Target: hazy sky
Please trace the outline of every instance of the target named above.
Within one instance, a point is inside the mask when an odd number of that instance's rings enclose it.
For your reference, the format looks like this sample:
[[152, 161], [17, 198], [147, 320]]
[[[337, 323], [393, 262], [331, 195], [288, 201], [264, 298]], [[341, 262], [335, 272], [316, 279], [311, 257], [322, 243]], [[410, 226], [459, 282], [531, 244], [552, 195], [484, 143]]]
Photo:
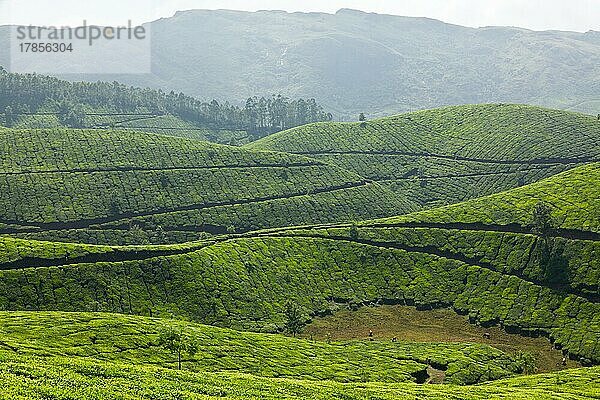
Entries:
[[600, 0], [378, 0], [305, 0], [301, 1], [279, 0], [89, 0], [0, 0], [0, 24], [10, 23], [44, 25], [79, 25], [84, 18], [94, 24], [119, 25], [130, 19], [137, 23], [146, 22], [162, 17], [172, 16], [177, 10], [194, 9], [232, 9], [253, 11], [257, 10], [272, 9], [291, 11], [317, 11], [333, 13], [340, 8], [351, 8], [374, 12], [410, 16], [419, 16], [439, 19], [447, 22], [474, 27], [494, 25], [507, 25], [539, 30], [553, 29], [581, 31], [596, 30], [600, 31]]

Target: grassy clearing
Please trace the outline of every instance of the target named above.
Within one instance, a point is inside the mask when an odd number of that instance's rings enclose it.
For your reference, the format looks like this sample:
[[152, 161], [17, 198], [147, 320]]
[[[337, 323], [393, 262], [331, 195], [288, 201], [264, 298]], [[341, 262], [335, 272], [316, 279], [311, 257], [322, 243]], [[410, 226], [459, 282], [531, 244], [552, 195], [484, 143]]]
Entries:
[[[521, 351], [530, 353], [535, 356], [537, 372], [548, 372], [579, 367], [580, 364], [572, 360], [567, 360], [567, 367], [562, 366], [562, 352], [554, 349], [545, 337], [528, 337], [507, 333], [499, 327], [482, 327], [469, 323], [468, 317], [457, 315], [454, 311], [447, 309], [420, 311], [410, 306], [384, 306], [377, 307], [364, 307], [355, 311], [341, 310], [329, 316], [314, 319], [303, 332], [302, 337], [323, 340], [352, 340], [357, 339], [368, 340], [368, 331], [373, 330], [375, 341], [389, 341], [395, 337], [400, 341], [413, 342], [437, 342], [480, 343], [492, 346], [510, 354], [515, 354]], [[489, 338], [485, 337], [484, 334], [489, 334]]]

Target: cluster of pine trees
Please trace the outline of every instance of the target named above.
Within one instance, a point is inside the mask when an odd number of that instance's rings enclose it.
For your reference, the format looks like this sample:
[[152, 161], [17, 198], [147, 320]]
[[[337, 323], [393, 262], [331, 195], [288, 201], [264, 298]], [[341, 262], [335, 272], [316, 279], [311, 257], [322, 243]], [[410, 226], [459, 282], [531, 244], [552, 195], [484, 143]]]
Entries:
[[11, 126], [21, 114], [42, 113], [56, 113], [61, 121], [66, 126], [77, 128], [82, 126], [86, 113], [102, 112], [107, 113], [148, 113], [157, 115], [172, 114], [201, 127], [230, 130], [243, 130], [256, 135], [267, 134], [312, 122], [327, 121], [332, 120], [332, 115], [328, 113], [313, 99], [301, 99], [293, 100], [277, 94], [269, 98], [251, 97], [241, 106], [215, 101], [205, 102], [180, 93], [130, 87], [116, 82], [70, 82], [51, 77], [34, 74], [10, 74], [0, 67], [0, 112], [4, 112], [5, 125]]

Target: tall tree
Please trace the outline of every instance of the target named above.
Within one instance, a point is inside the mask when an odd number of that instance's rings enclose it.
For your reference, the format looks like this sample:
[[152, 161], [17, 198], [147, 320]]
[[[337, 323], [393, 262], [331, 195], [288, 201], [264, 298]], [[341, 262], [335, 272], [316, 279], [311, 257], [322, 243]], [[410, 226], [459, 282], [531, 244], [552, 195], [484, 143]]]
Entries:
[[292, 334], [294, 337], [299, 333], [300, 333], [305, 324], [302, 316], [300, 307], [294, 302], [289, 299], [286, 303], [284, 311], [285, 319], [285, 325], [284, 327], [287, 332]]
[[186, 354], [193, 357], [198, 352], [198, 345], [196, 339], [191, 334], [180, 329], [169, 327], [160, 333], [158, 344], [164, 348], [170, 351], [177, 356], [178, 368], [181, 371], [182, 363], [182, 355]]

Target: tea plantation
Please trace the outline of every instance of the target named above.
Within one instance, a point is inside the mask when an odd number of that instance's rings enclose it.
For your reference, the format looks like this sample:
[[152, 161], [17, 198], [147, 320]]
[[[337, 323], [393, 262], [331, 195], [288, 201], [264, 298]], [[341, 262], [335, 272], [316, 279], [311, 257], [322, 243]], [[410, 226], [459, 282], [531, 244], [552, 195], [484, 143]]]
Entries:
[[262, 228], [353, 220], [394, 215], [411, 210], [413, 206], [381, 185], [322, 162], [299, 156], [267, 152], [256, 152], [187, 139], [121, 131], [42, 130], [7, 130], [0, 131], [0, 189], [4, 195], [0, 198], [0, 233], [39, 239], [111, 244], [135, 244], [185, 242], [214, 234], [240, 232]]
[[148, 365], [137, 365], [80, 358], [15, 356], [2, 350], [0, 354], [0, 399], [94, 399], [105, 400], [118, 398], [127, 399], [243, 399], [331, 399], [335, 398], [354, 399], [376, 398], [381, 399], [425, 399], [444, 400], [449, 398], [474, 399], [506, 398], [515, 399], [566, 399], [573, 400], [598, 398], [600, 368], [577, 369], [547, 374], [505, 379], [475, 386], [435, 385], [417, 385], [409, 383], [346, 383], [275, 378], [266, 378], [232, 372], [221, 372], [217, 373], [181, 371]]
[[248, 148], [273, 150], [305, 155], [334, 164], [386, 185], [394, 191], [427, 208], [454, 203], [499, 192], [528, 184], [585, 163], [600, 160], [600, 123], [592, 116], [523, 105], [489, 104], [450, 107], [416, 112], [361, 123], [316, 123], [281, 132], [249, 144]]
[[[0, 129], [0, 395], [0, 399], [147, 398], [163, 399], [228, 398], [356, 398], [567, 399], [600, 398], [600, 332], [600, 187], [599, 122], [587, 116], [513, 104], [453, 107], [414, 113], [358, 124], [319, 124], [296, 128], [239, 148], [127, 130]], [[337, 342], [297, 339], [281, 335], [289, 324], [288, 304], [296, 305], [301, 325], [339, 310], [386, 304], [415, 305], [420, 311], [446, 307], [482, 326], [498, 325], [509, 333], [548, 338], [549, 345], [586, 367], [526, 377], [527, 354], [507, 354], [486, 345], [471, 343], [409, 343], [374, 339]], [[183, 329], [195, 338], [197, 353], [184, 355], [180, 372], [175, 356], [159, 343], [164, 329]], [[445, 385], [423, 385], [434, 373], [443, 373]]]
[[[82, 126], [88, 130], [113, 130], [160, 134], [170, 136], [188, 138], [232, 145], [243, 145], [253, 140], [252, 136], [244, 130], [224, 129], [201, 127], [173, 115], [162, 115], [151, 113], [119, 113], [93, 110], [83, 116]], [[13, 129], [41, 129], [45, 130], [65, 128], [56, 113], [47, 113], [26, 114], [20, 115], [12, 125]]]
[[[61, 250], [52, 250], [51, 243], [16, 246], [24, 249], [0, 274], [0, 308], [7, 310], [103, 311], [156, 316], [180, 315], [200, 322], [234, 328], [274, 332], [283, 328], [285, 302], [291, 298], [302, 306], [306, 316], [327, 313], [336, 302], [358, 306], [373, 303], [399, 303], [414, 304], [421, 308], [450, 307], [483, 325], [500, 324], [510, 332], [547, 336], [572, 356], [587, 364], [600, 363], [600, 315], [598, 307], [598, 240], [561, 237], [560, 229], [549, 240], [555, 262], [549, 263], [543, 260], [538, 250], [542, 238], [527, 232], [506, 232], [496, 225], [469, 227], [445, 226], [426, 227], [397, 224], [396, 219], [384, 219], [347, 226], [325, 226], [306, 229], [285, 229], [250, 233], [238, 238], [230, 237], [215, 238], [214, 242], [169, 246], [120, 248], [120, 258], [111, 259], [111, 253], [97, 260], [67, 256], [63, 261]], [[562, 205], [585, 200], [589, 191], [598, 190], [598, 168], [593, 165], [570, 171], [536, 185], [564, 187], [584, 174], [591, 185], [574, 192], [567, 203], [551, 202], [559, 216]], [[530, 201], [527, 190], [548, 194], [534, 188], [519, 188], [504, 194], [516, 204]], [[81, 246], [74, 254], [110, 251], [104, 248]], [[591, 233], [583, 225], [568, 232]], [[493, 209], [495, 196], [491, 196], [489, 206], [481, 205], [481, 209]], [[54, 252], [59, 254], [44, 264], [40, 261]], [[28, 263], [39, 268], [24, 268]]]
[[427, 376], [427, 365], [432, 364], [447, 371], [446, 382], [458, 384], [474, 383], [506, 377], [522, 371], [522, 364], [517, 360], [487, 345], [454, 343], [424, 343], [354, 342], [327, 343], [293, 339], [284, 336], [241, 332], [194, 324], [188, 322], [96, 313], [91, 314], [69, 313], [4, 313], [0, 314], [0, 342], [16, 354], [32, 356], [64, 356], [170, 367], [177, 367], [177, 358], [159, 345], [160, 331], [170, 328], [183, 329], [197, 341], [198, 354], [184, 356], [183, 365], [186, 370], [215, 372], [222, 371], [234, 371], [266, 377], [294, 378], [308, 380], [330, 380], [342, 382], [423, 382]]
[[555, 226], [562, 235], [569, 235], [582, 238], [597, 238], [597, 234], [600, 230], [600, 197], [598, 196], [600, 172], [600, 164], [596, 163], [574, 169], [528, 186], [490, 196], [472, 200], [462, 203], [416, 213], [406, 216], [393, 217], [384, 222], [389, 223], [413, 222], [448, 223], [490, 225], [507, 225], [516, 230], [526, 228], [531, 221], [531, 211], [537, 203], [542, 202], [550, 206]]
[[[239, 332], [173, 320], [93, 313], [22, 312], [4, 313], [0, 314], [0, 398], [12, 399], [27, 398], [158, 398], [287, 398], [363, 398], [367, 396], [382, 398], [443, 398], [448, 395], [476, 399], [503, 394], [515, 399], [538, 395], [542, 398], [583, 398], [594, 395], [600, 376], [598, 368], [567, 370], [558, 373], [506, 379], [523, 368], [518, 361], [488, 346], [471, 344], [355, 342], [325, 343], [294, 339], [281, 336]], [[185, 329], [198, 343], [198, 352], [183, 359], [181, 372], [176, 369], [175, 355], [160, 346], [160, 334], [164, 329]], [[427, 363], [446, 370], [448, 384], [436, 387], [415, 385], [425, 377]], [[459, 385], [490, 380], [494, 381], [466, 388]]]

